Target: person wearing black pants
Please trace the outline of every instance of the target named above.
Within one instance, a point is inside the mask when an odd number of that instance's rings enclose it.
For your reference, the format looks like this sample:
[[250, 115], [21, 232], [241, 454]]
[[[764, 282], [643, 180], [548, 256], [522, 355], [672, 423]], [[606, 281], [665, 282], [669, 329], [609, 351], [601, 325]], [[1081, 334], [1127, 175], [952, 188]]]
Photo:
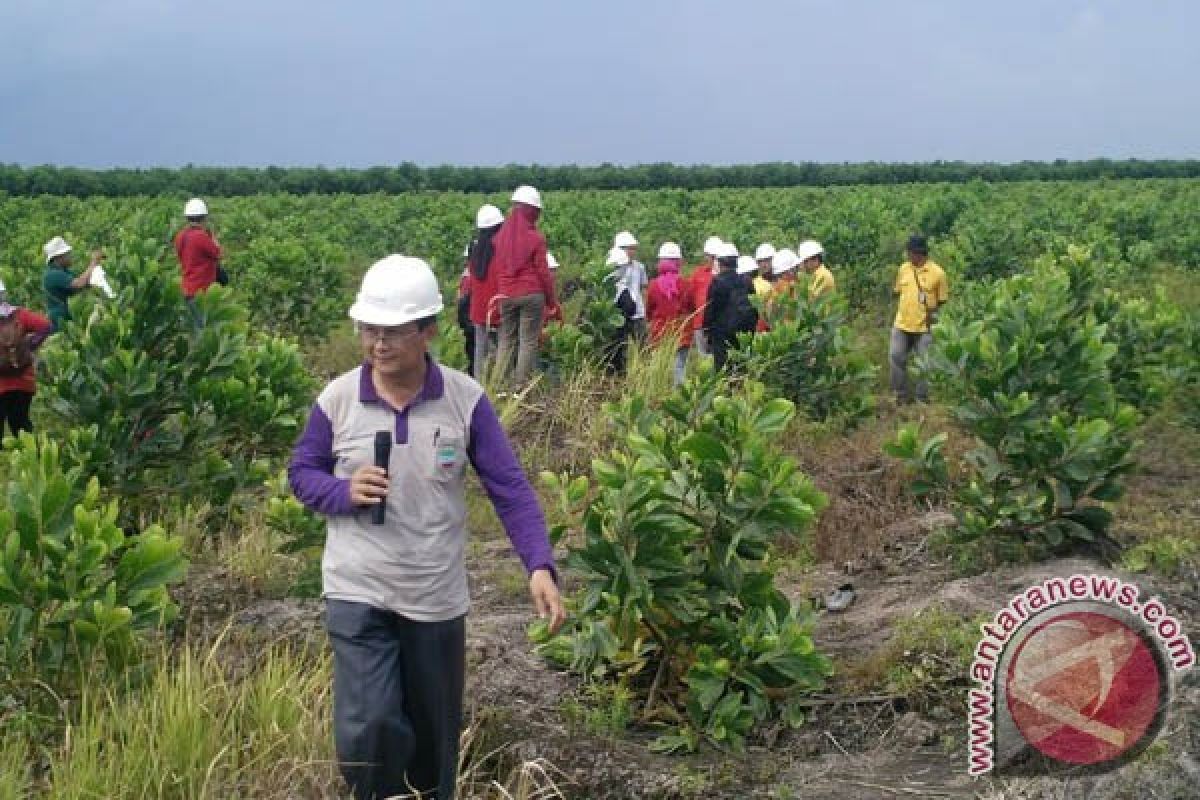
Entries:
[[4, 437], [6, 428], [14, 436], [23, 431], [31, 432], [33, 428], [30, 413], [34, 393], [17, 390], [0, 393], [0, 438]]

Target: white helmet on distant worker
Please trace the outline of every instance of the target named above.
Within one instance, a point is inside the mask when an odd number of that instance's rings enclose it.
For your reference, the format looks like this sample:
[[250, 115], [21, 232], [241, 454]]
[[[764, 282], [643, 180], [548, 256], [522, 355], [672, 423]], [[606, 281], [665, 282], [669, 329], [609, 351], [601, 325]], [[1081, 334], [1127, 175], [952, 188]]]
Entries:
[[638, 241], [630, 231], [621, 231], [614, 236], [614, 246], [622, 248], [638, 246]]
[[720, 257], [723, 250], [724, 243], [719, 237], [711, 236], [705, 240], [703, 247], [703, 253], [709, 256]]
[[665, 242], [660, 246], [657, 257], [660, 259], [682, 259], [682, 255], [680, 247], [677, 243], [671, 242]]
[[759, 268], [757, 263], [754, 258], [748, 255], [738, 256], [736, 270], [738, 274], [747, 274], [757, 272]]
[[627, 266], [631, 261], [630, 257], [622, 248], [614, 246], [608, 253], [606, 259], [606, 266]]
[[548, 252], [546, 256], [547, 260], [548, 269], [555, 270], [559, 267], [559, 263], [553, 254]]
[[203, 217], [208, 215], [208, 211], [206, 203], [201, 198], [191, 198], [186, 203], [184, 209], [184, 216], [189, 218], [194, 217]]
[[727, 258], [731, 257], [735, 258], [739, 257], [739, 250], [733, 242], [722, 242], [721, 250], [717, 255], [722, 258]]
[[357, 322], [371, 325], [396, 326], [438, 314], [444, 307], [437, 279], [429, 265], [423, 259], [393, 254], [374, 263], [365, 273], [356, 301], [349, 311], [349, 316]]
[[49, 241], [43, 246], [43, 250], [47, 263], [57, 256], [63, 255], [72, 251], [71, 246], [60, 236], [56, 236]]
[[771, 270], [773, 275], [782, 275], [795, 269], [799, 262], [799, 260], [795, 252], [788, 248], [783, 248], [776, 252], [772, 258]]
[[529, 205], [541, 209], [542, 207], [542, 201], [541, 196], [538, 190], [532, 186], [526, 185], [522, 185], [515, 190], [511, 198], [511, 202]]
[[500, 209], [493, 205], [489, 204], [485, 204], [478, 209], [476, 216], [476, 225], [477, 229], [487, 229], [503, 223], [504, 216]]
[[754, 259], [757, 261], [769, 260], [775, 255], [776, 250], [772, 244], [768, 243], [763, 243], [758, 246], [755, 252]]
[[807, 240], [800, 243], [797, 253], [798, 260], [802, 262], [813, 256], [819, 255], [823, 255], [825, 251], [820, 243], [814, 240]]

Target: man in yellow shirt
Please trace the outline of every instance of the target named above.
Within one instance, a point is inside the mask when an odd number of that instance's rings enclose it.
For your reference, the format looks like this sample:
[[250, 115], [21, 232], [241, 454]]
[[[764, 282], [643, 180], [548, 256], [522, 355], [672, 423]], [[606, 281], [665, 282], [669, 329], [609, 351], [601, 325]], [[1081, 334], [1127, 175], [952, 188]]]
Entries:
[[[908, 259], [898, 270], [894, 290], [898, 297], [898, 307], [890, 340], [889, 353], [891, 387], [901, 404], [913, 400], [913, 389], [907, 376], [907, 363], [912, 352], [924, 353], [932, 341], [931, 327], [936, 321], [937, 314], [948, 299], [948, 286], [945, 274], [941, 267], [929, 259], [926, 238], [914, 234], [908, 241], [907, 248]], [[927, 401], [927, 384], [920, 380], [915, 387], [916, 397], [921, 402]]]
[[799, 245], [797, 255], [803, 270], [810, 276], [809, 287], [809, 299], [813, 300], [822, 295], [834, 292], [836, 288], [836, 283], [831, 271], [824, 265], [824, 256], [825, 252], [821, 244], [814, 240], [806, 240]]

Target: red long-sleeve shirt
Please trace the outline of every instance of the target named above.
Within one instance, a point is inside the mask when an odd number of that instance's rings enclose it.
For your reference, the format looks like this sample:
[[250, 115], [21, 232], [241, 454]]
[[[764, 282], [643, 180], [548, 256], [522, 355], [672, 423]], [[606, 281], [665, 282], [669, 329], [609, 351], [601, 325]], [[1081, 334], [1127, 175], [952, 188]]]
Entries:
[[704, 312], [708, 299], [709, 288], [713, 278], [713, 274], [711, 266], [707, 264], [701, 264], [695, 268], [687, 283], [690, 292], [691, 306], [690, 313], [692, 314], [690, 326], [690, 330], [697, 331], [703, 329], [703, 322]]
[[[0, 375], [0, 393], [15, 391], [26, 392], [32, 394], [36, 392], [36, 368], [32, 365], [19, 375]], [[15, 312], [26, 334], [48, 334], [54, 329], [50, 319], [43, 315], [23, 308], [18, 308]]]
[[208, 231], [201, 227], [188, 226], [178, 233], [175, 240], [175, 249], [181, 265], [182, 273], [182, 287], [185, 297], [191, 298], [216, 282], [218, 265], [221, 257], [221, 249]]
[[646, 309], [649, 322], [651, 342], [656, 343], [664, 336], [674, 333], [678, 336], [680, 346], [687, 347], [691, 345], [692, 337], [692, 329], [689, 317], [693, 309], [692, 304], [690, 281], [681, 278], [678, 294], [668, 299], [660, 277], [650, 281], [647, 291]]

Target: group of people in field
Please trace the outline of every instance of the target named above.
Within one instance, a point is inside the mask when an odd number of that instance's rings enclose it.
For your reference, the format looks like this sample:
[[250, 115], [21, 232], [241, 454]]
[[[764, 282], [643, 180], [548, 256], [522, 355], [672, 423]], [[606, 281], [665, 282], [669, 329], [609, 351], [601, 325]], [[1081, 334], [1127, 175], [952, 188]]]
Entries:
[[[0, 436], [33, 430], [31, 407], [37, 388], [36, 353], [45, 341], [71, 319], [70, 298], [90, 288], [114, 296], [103, 267], [104, 252], [99, 249], [92, 250], [87, 267], [77, 273], [73, 271], [75, 249], [61, 236], [55, 236], [43, 246], [44, 263], [42, 289], [45, 314], [10, 300], [4, 284], [0, 281]], [[194, 197], [185, 204], [184, 215], [187, 223], [174, 238], [174, 247], [181, 266], [181, 286], [186, 301], [198, 323], [202, 321], [194, 298], [215, 283], [225, 283], [225, 274], [220, 264], [221, 248], [208, 224], [208, 209], [203, 200]]]
[[[601, 355], [610, 372], [624, 373], [630, 344], [675, 342], [674, 381], [682, 383], [690, 355], [711, 356], [717, 369], [724, 369], [739, 334], [768, 330], [758, 308], [799, 290], [801, 273], [810, 301], [835, 292], [837, 284], [821, 244], [813, 239], [803, 240], [795, 250], [762, 243], [751, 254], [741, 255], [736, 244], [711, 235], [702, 246], [703, 260], [685, 273], [681, 246], [668, 240], [659, 246], [653, 278], [638, 257], [639, 241], [631, 231], [617, 232], [606, 258], [612, 301], [623, 322]], [[539, 191], [524, 185], [514, 192], [508, 218], [496, 205], [483, 205], [476, 214], [476, 235], [464, 252], [465, 265], [458, 291], [458, 321], [464, 332], [469, 373], [482, 381], [494, 355], [499, 379], [524, 386], [536, 367], [539, 342], [544, 325], [563, 318], [554, 277], [558, 265], [537, 225], [543, 204]], [[924, 351], [930, 343], [930, 329], [949, 294], [944, 270], [928, 258], [927, 240], [916, 234], [907, 241], [907, 260], [899, 267], [894, 284], [898, 306], [889, 346], [890, 385], [901, 402], [926, 399], [925, 384], [910, 385], [906, 369], [911, 353]]]

